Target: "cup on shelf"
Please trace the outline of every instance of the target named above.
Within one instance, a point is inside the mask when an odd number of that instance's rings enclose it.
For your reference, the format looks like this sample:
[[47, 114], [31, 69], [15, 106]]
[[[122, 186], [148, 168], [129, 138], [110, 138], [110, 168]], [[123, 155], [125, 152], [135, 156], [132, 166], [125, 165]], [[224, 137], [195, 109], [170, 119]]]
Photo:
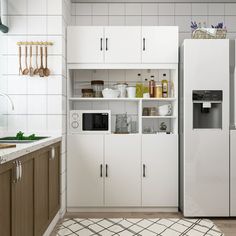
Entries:
[[163, 105], [158, 107], [158, 115], [161, 116], [167, 116], [171, 115], [172, 111], [172, 105], [170, 104], [166, 104], [168, 105]]
[[127, 97], [130, 98], [135, 98], [136, 96], [136, 87], [128, 87], [126, 88], [127, 92]]
[[143, 96], [143, 98], [150, 98], [150, 94], [148, 93], [144, 93]]

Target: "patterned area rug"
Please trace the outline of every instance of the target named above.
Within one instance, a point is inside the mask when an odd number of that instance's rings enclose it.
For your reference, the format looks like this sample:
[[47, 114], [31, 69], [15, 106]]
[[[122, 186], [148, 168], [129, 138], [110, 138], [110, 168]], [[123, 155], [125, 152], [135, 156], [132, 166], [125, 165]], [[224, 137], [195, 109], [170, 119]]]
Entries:
[[185, 236], [223, 236], [224, 234], [216, 227], [212, 221], [204, 219], [162, 219], [152, 218], [148, 219], [126, 218], [127, 219], [119, 218], [94, 219], [92, 218], [85, 219], [77, 218], [70, 219], [64, 219], [62, 223], [57, 226], [55, 235], [60, 236], [92, 236], [133, 236], [131, 235], [140, 236]]

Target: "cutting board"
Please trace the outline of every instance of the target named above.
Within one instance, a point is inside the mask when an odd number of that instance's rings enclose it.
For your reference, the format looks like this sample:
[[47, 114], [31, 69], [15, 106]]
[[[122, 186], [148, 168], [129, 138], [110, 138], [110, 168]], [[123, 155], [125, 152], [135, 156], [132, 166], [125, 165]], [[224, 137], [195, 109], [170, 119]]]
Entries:
[[17, 146], [14, 144], [0, 144], [0, 149], [10, 148], [14, 148]]

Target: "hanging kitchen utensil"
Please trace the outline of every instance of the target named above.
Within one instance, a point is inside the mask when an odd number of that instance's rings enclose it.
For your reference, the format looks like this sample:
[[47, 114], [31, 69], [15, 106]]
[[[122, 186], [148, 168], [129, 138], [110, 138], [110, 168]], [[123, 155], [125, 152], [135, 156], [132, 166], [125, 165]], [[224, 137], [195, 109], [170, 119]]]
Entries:
[[30, 65], [29, 72], [31, 77], [33, 77], [34, 73], [34, 70], [32, 66], [32, 45], [30, 45]]
[[1, 0], [0, 2], [0, 31], [4, 33], [8, 33], [9, 29], [8, 27], [3, 24], [2, 25], [1, 14]]
[[38, 61], [38, 45], [36, 45], [36, 53], [35, 57], [36, 61], [36, 67], [34, 71], [34, 75], [38, 75], [39, 74]]
[[50, 75], [50, 71], [47, 67], [47, 55], [48, 57], [47, 48], [47, 44], [45, 47], [45, 65], [44, 72], [44, 76], [48, 77]]
[[28, 75], [29, 73], [28, 64], [27, 63], [27, 59], [28, 49], [26, 44], [25, 49], [25, 68], [22, 73], [24, 75]]
[[41, 64], [39, 70], [39, 75], [40, 77], [44, 77], [44, 73], [43, 60], [43, 48], [44, 47], [40, 46], [40, 58]]
[[22, 70], [21, 57], [21, 47], [19, 44], [19, 54], [18, 52], [19, 56], [18, 54], [19, 58], [19, 75], [20, 75], [24, 72]]

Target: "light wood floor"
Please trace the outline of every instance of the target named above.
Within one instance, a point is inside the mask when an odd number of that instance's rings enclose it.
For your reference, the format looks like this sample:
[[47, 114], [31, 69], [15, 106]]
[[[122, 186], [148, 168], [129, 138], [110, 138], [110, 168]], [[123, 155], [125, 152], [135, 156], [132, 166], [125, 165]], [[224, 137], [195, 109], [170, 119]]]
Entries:
[[[135, 213], [131, 212], [128, 213], [122, 212], [118, 213], [67, 213], [64, 218], [68, 217], [89, 218], [183, 218], [183, 217], [182, 213], [147, 213], [139, 212]], [[213, 221], [221, 230], [225, 235], [226, 236], [236, 236], [236, 218], [207, 218]]]

